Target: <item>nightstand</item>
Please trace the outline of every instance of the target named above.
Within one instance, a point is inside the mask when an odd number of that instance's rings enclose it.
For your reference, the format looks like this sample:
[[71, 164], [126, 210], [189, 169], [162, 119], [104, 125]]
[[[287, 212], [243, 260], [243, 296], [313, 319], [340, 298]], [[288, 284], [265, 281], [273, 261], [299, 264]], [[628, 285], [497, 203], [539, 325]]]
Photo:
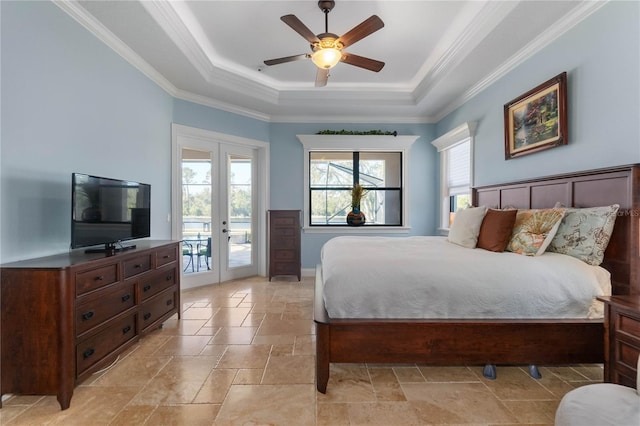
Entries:
[[605, 302], [605, 350], [604, 381], [636, 388], [637, 362], [640, 352], [640, 294], [632, 296], [616, 296], [598, 297], [598, 300]]

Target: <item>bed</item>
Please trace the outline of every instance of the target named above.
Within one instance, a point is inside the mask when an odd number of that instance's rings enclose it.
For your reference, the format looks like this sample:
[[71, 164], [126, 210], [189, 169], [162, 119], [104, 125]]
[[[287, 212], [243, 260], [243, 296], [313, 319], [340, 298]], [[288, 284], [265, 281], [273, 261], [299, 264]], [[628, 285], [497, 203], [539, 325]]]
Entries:
[[[329, 316], [324, 301], [322, 267], [316, 269], [314, 319], [316, 326], [316, 380], [318, 392], [326, 393], [331, 363], [418, 363], [434, 365], [545, 364], [599, 363], [604, 361], [604, 330], [602, 318], [459, 318], [400, 319], [367, 317], [337, 318]], [[552, 207], [558, 203], [568, 207], [592, 207], [619, 204], [620, 208], [614, 229], [601, 266], [610, 273], [612, 294], [640, 294], [640, 256], [639, 251], [640, 229], [640, 165], [631, 165], [541, 178], [533, 180], [474, 188], [472, 195], [474, 205], [482, 205], [492, 208], [514, 207], [520, 209], [535, 209]]]

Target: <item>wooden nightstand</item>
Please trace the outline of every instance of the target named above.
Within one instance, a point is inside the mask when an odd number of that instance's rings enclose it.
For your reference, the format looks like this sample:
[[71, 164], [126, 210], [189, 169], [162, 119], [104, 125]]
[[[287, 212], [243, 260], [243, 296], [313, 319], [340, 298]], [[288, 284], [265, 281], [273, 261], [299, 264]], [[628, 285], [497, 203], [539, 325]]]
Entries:
[[640, 353], [640, 294], [632, 296], [618, 296], [598, 297], [598, 300], [605, 302], [605, 350], [604, 381], [636, 388], [637, 360]]

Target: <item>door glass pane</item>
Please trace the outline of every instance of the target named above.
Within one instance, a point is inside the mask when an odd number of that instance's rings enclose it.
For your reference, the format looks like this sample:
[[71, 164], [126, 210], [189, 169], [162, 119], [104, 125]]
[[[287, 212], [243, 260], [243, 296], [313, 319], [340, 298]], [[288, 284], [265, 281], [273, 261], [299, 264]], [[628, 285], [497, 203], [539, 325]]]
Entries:
[[211, 178], [212, 162], [210, 152], [190, 149], [182, 149], [182, 216], [183, 220], [182, 229], [184, 273], [193, 273], [206, 271], [211, 269], [211, 223], [212, 219], [211, 198], [212, 191]]
[[229, 222], [227, 238], [229, 246], [228, 268], [250, 265], [252, 264], [252, 208], [253, 204], [252, 181], [252, 159], [236, 155], [230, 155], [228, 160], [229, 162], [229, 186], [228, 190], [229, 202]]

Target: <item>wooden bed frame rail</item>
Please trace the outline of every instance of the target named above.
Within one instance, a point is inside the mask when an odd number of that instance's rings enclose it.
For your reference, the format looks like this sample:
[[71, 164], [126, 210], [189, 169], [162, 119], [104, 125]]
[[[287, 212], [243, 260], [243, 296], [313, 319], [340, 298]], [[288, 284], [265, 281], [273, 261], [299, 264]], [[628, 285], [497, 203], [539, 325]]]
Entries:
[[[317, 266], [314, 317], [316, 325], [316, 382], [318, 391], [325, 393], [329, 379], [330, 363], [416, 363], [436, 365], [467, 364], [471, 365], [498, 364], [554, 364], [599, 363], [604, 361], [604, 331], [603, 320], [449, 320], [332, 319], [328, 315], [323, 301], [321, 267]], [[490, 208], [537, 208], [552, 207], [558, 202], [568, 207], [594, 207], [617, 203], [621, 206], [614, 231], [602, 266], [611, 271], [613, 294], [640, 294], [640, 257], [640, 165], [631, 165], [541, 178], [533, 180], [475, 188], [472, 196], [475, 205], [484, 205]]]

